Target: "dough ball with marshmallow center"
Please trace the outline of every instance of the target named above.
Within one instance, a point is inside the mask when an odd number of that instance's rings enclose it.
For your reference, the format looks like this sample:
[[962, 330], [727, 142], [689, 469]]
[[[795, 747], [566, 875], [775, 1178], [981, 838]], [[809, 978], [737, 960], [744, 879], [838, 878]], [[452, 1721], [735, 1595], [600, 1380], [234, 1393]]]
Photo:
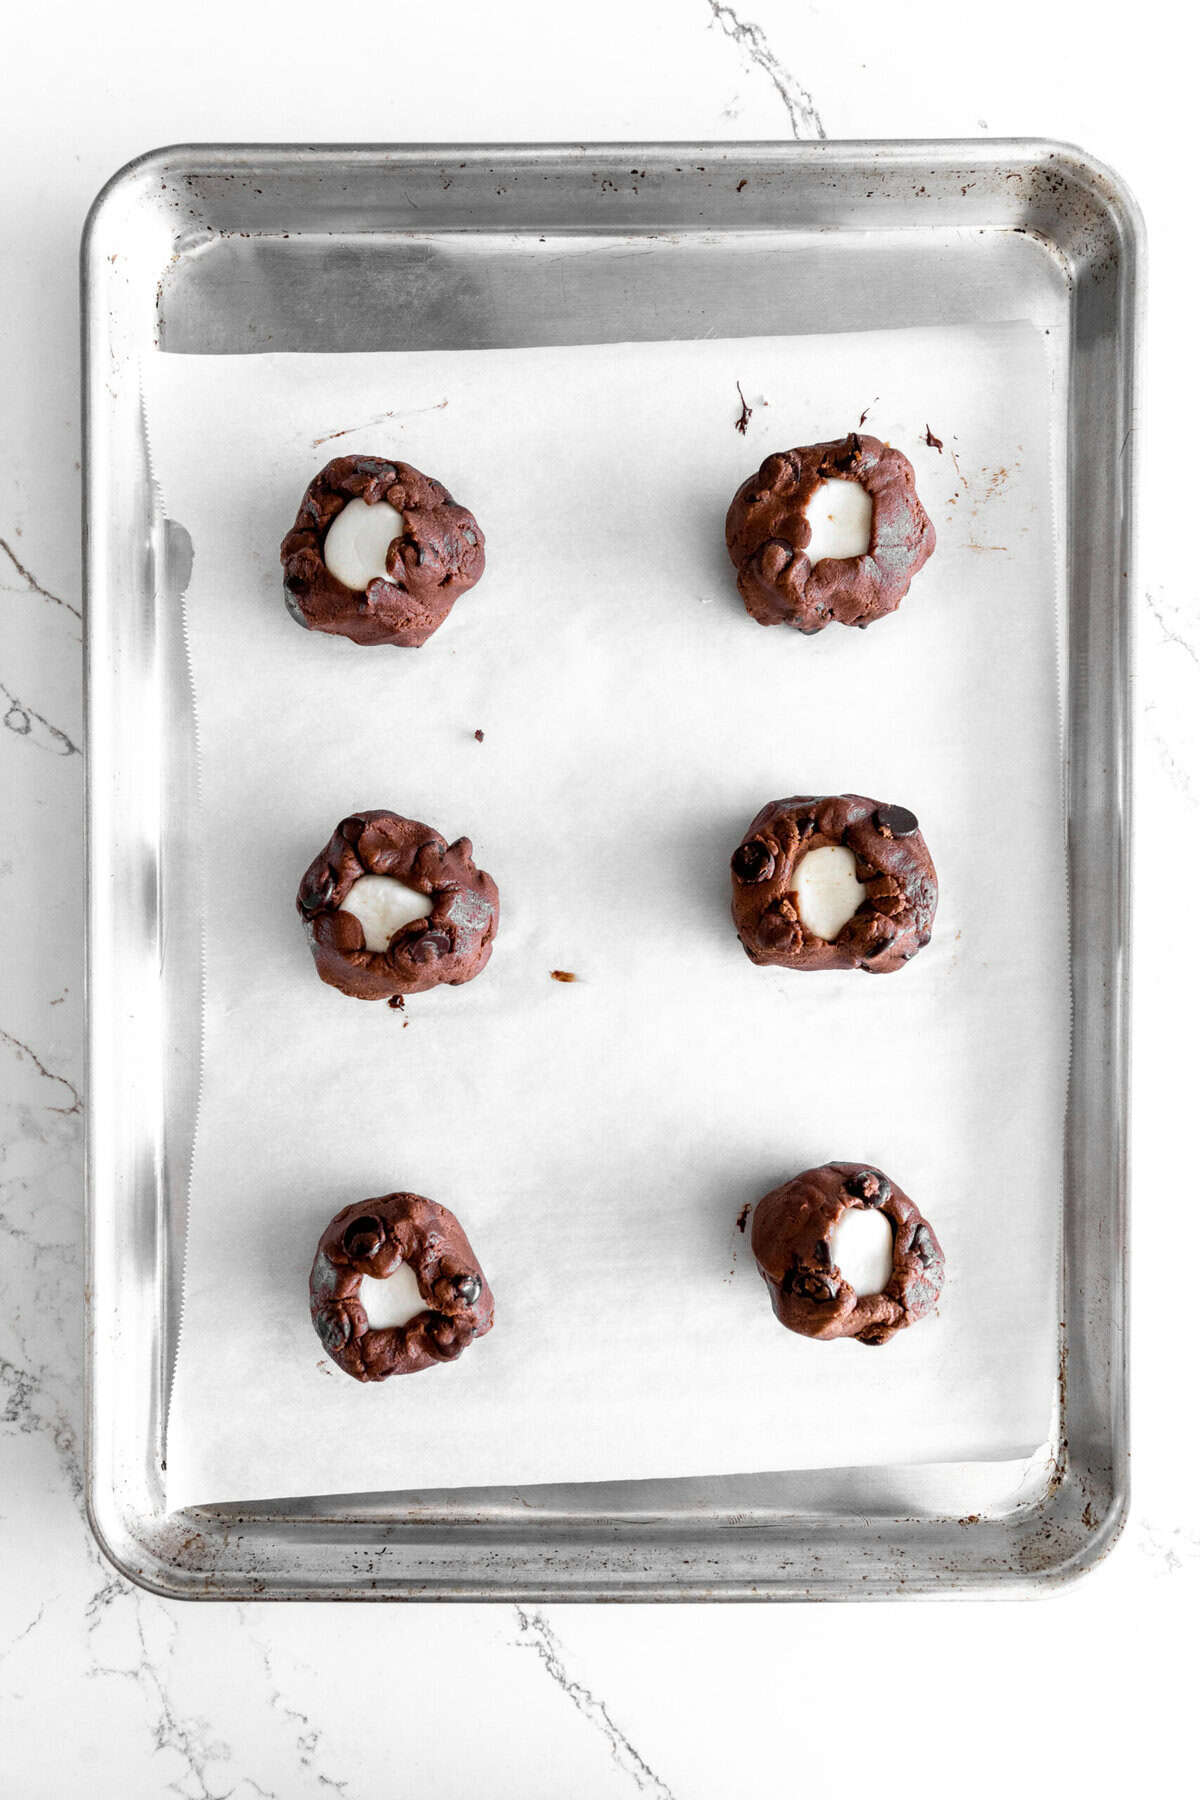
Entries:
[[938, 894], [936, 874], [916, 816], [905, 807], [853, 795], [795, 797], [768, 803], [753, 821], [731, 860], [733, 918], [744, 949], [753, 963], [806, 971], [857, 969], [875, 974], [897, 971], [930, 941]]
[[945, 1257], [933, 1229], [914, 1202], [880, 1169], [857, 1163], [831, 1163], [804, 1172], [765, 1196], [754, 1210], [750, 1244], [760, 1273], [768, 1288], [775, 1317], [791, 1332], [822, 1340], [853, 1338], [867, 1345], [885, 1344], [896, 1332], [929, 1315], [936, 1305], [945, 1276]]
[[896, 609], [935, 547], [935, 530], [917, 495], [914, 468], [902, 452], [876, 438], [853, 431], [844, 439], [773, 453], [740, 485], [726, 517], [726, 541], [744, 606], [760, 625], [785, 624], [811, 636], [832, 622], [863, 627]]
[[485, 561], [484, 535], [472, 513], [455, 501], [443, 484], [408, 464], [369, 456], [342, 456], [330, 461], [308, 485], [294, 523], [281, 545], [286, 605], [292, 617], [307, 629], [346, 637], [361, 645], [420, 646], [444, 622], [457, 598], [481, 579]]
[[417, 1194], [397, 1192], [342, 1208], [322, 1233], [309, 1276], [310, 1315], [325, 1352], [338, 1367], [358, 1381], [375, 1382], [453, 1361], [492, 1328], [494, 1303], [490, 1287], [458, 1219], [447, 1209]]
[[360, 1000], [387, 1000], [399, 1010], [404, 997], [440, 985], [460, 985], [480, 974], [490, 957], [499, 915], [499, 896], [493, 879], [475, 865], [471, 840], [463, 836], [450, 843], [430, 826], [385, 809], [372, 809], [346, 816], [302, 876], [296, 902], [320, 979]]

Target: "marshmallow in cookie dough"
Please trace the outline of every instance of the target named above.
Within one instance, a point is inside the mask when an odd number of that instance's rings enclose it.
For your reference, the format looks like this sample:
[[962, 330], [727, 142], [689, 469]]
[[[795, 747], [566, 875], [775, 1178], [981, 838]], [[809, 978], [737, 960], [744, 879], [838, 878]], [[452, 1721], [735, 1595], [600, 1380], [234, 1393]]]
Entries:
[[400, 1262], [389, 1276], [381, 1279], [368, 1275], [362, 1276], [359, 1295], [370, 1329], [389, 1329], [406, 1325], [428, 1307], [414, 1271], [408, 1263]]
[[842, 560], [866, 555], [870, 548], [873, 519], [873, 501], [861, 483], [837, 479], [820, 482], [803, 510], [810, 534], [805, 553], [812, 567], [829, 558]]
[[913, 467], [903, 453], [873, 437], [854, 432], [844, 439], [771, 454], [740, 487], [726, 515], [726, 542], [743, 602], [751, 616], [762, 625], [786, 624], [811, 636], [833, 622], [863, 627], [898, 608], [913, 578], [935, 550], [935, 530], [917, 495]]
[[879, 1209], [865, 1208], [845, 1210], [834, 1230], [830, 1245], [833, 1262], [846, 1282], [850, 1283], [860, 1296], [870, 1296], [884, 1291], [891, 1276], [894, 1263], [894, 1234], [890, 1221]]
[[867, 895], [867, 888], [858, 880], [855, 853], [843, 845], [828, 845], [822, 848], [810, 850], [801, 858], [796, 870], [796, 908], [801, 925], [813, 935], [829, 942], [835, 941], [846, 923], [852, 918]]
[[936, 873], [914, 814], [905, 808], [856, 795], [794, 797], [769, 803], [753, 820], [731, 860], [733, 921], [745, 951], [753, 963], [805, 971], [860, 969], [870, 973], [894, 973], [930, 941], [938, 896]]
[[751, 1233], [752, 1250], [778, 1320], [791, 1332], [822, 1340], [849, 1337], [876, 1347], [929, 1314], [936, 1305], [945, 1277], [945, 1258], [934, 1231], [915, 1204], [879, 1169], [855, 1163], [832, 1163], [802, 1173], [763, 1198], [754, 1211]]
[[365, 592], [372, 580], [388, 580], [387, 560], [391, 545], [404, 531], [404, 516], [383, 499], [370, 507], [362, 498], [354, 498], [336, 515], [324, 538], [323, 555], [328, 572], [338, 581], [355, 592]]
[[303, 496], [296, 519], [281, 545], [286, 605], [293, 618], [308, 629], [347, 637], [361, 645], [421, 646], [445, 620], [458, 597], [474, 586], [484, 572], [484, 537], [473, 514], [455, 502], [444, 485], [409, 465], [369, 456], [336, 457], [316, 475]]
[[359, 877], [341, 904], [339, 911], [353, 915], [362, 925], [365, 949], [372, 952], [385, 951], [395, 933], [415, 920], [429, 917], [433, 910], [433, 895], [422, 893], [391, 876], [367, 874]]

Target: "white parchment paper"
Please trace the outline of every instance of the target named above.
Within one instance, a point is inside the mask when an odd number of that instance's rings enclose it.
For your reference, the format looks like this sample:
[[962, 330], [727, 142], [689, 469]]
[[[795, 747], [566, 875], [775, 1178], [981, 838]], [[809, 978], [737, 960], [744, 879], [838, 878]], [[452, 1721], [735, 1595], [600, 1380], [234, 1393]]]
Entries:
[[[196, 564], [185, 604], [199, 721], [206, 950], [205, 1063], [192, 1192], [183, 1330], [169, 1425], [170, 1505], [300, 1494], [1024, 1457], [1048, 1439], [1054, 1388], [1057, 1252], [1067, 1037], [1065, 889], [1047, 356], [1031, 326], [825, 337], [375, 356], [152, 357], [144, 372], [151, 448], [166, 510], [192, 534]], [[867, 427], [911, 456], [940, 545], [898, 613], [862, 633], [833, 626], [815, 640], [753, 624], [736, 595], [721, 528], [733, 489], [769, 450], [842, 435], [868, 408]], [[753, 968], [728, 921], [728, 857], [755, 811], [776, 796], [819, 791], [868, 793], [919, 813], [943, 892], [933, 944], [895, 976], [804, 975]], [[487, 575], [420, 652], [367, 649], [298, 629], [284, 610], [276, 548], [307, 481], [329, 455], [395, 454], [435, 474], [478, 515], [487, 537]], [[345, 813], [380, 805], [472, 838], [503, 899], [496, 953], [481, 979], [411, 999], [406, 1014], [348, 999], [317, 981], [293, 905], [299, 874]], [[741, 1208], [804, 1167], [841, 1157], [882, 1165], [929, 1213], [950, 1268], [939, 1315], [878, 1351], [803, 1341], [777, 1326], [737, 1220]], [[496, 1328], [456, 1365], [360, 1388], [327, 1362], [308, 1321], [307, 1274], [318, 1235], [337, 1208], [397, 1188], [426, 1193], [459, 1213], [496, 1293]], [[736, 433], [737, 381], [754, 411], [745, 437]]]

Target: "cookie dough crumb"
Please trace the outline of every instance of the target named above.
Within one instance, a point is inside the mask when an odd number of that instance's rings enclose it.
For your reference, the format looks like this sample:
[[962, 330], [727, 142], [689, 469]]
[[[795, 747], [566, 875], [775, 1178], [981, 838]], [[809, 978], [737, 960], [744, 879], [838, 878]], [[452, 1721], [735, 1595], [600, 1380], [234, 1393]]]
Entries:
[[944, 447], [943, 442], [933, 434], [927, 422], [925, 432], [925, 442], [927, 446], [936, 449], [940, 454]]
[[753, 410], [747, 403], [739, 382], [736, 382], [737, 389], [741, 403], [741, 412], [735, 423], [735, 428], [743, 437], [746, 433], [748, 424], [753, 415]]
[[485, 735], [483, 729], [476, 729], [473, 734], [474, 737], [477, 742], [482, 743], [484, 740]]
[[556, 969], [550, 972], [551, 978], [557, 982], [572, 983], [579, 979], [573, 972]]

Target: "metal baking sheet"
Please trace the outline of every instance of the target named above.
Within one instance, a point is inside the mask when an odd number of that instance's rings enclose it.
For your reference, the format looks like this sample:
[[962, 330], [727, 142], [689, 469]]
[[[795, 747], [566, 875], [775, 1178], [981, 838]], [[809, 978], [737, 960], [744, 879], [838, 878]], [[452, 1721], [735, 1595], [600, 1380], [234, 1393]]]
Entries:
[[[186, 147], [150, 154], [116, 176], [92, 208], [83, 243], [89, 791], [89, 1508], [100, 1543], [131, 1578], [171, 1596], [333, 1598], [792, 1598], [1035, 1591], [1091, 1566], [1118, 1532], [1126, 1506], [1125, 1181], [1128, 936], [1130, 553], [1140, 219], [1121, 183], [1084, 154], [1061, 145], [989, 143], [417, 148]], [[832, 1470], [766, 1476], [329, 1498], [167, 1511], [162, 1480], [167, 1394], [182, 1283], [182, 1229], [200, 1030], [199, 924], [190, 901], [194, 767], [180, 617], [187, 544], [161, 515], [146, 449], [136, 368], [145, 353], [504, 347], [965, 323], [1028, 318], [1068, 329], [1055, 421], [1065, 478], [1068, 561], [1064, 753], [1072, 939], [1072, 1065], [1065, 1144], [1059, 1405], [1053, 1464]]]

